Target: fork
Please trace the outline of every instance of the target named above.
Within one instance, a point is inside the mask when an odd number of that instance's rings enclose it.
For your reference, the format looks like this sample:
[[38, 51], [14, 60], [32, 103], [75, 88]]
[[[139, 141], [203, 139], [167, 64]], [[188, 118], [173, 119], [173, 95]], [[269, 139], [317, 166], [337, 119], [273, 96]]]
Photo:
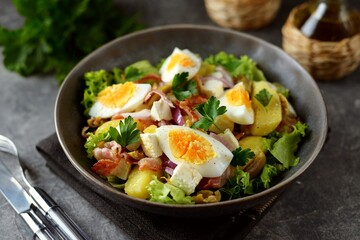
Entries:
[[10, 139], [0, 134], [0, 151], [9, 153], [15, 156], [18, 162], [18, 166], [20, 170], [23, 179], [25, 183], [29, 188], [28, 192], [34, 201], [41, 211], [42, 215], [46, 218], [62, 239], [67, 240], [86, 240], [90, 239], [87, 235], [59, 206], [45, 191], [38, 187], [34, 187], [30, 184], [25, 176], [24, 171], [25, 169], [22, 164], [20, 160], [16, 146]]

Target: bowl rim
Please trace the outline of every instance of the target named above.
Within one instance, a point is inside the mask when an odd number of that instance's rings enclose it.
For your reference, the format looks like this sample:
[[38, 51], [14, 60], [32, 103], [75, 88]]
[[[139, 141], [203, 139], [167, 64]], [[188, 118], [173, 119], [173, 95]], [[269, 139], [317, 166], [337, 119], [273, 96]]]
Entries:
[[[320, 152], [324, 145], [327, 136], [328, 126], [326, 105], [318, 85], [308, 72], [297, 62], [281, 48], [260, 38], [251, 35], [247, 33], [241, 32], [235, 30], [222, 28], [216, 26], [197, 24], [168, 24], [170, 25], [165, 25], [153, 27], [138, 31], [116, 38], [104, 44], [90, 53], [77, 63], [73, 69], [68, 74], [60, 87], [55, 101], [54, 118], [56, 134], [60, 144], [70, 162], [91, 184], [95, 184], [111, 194], [114, 194], [142, 204], [149, 205], [153, 207], [168, 208], [174, 209], [175, 208], [185, 209], [190, 208], [210, 208], [216, 206], [221, 206], [238, 204], [243, 203], [249, 203], [258, 199], [282, 190], [288, 185], [298, 178], [312, 163]], [[286, 179], [281, 181], [268, 189], [262, 191], [258, 193], [240, 198], [213, 203], [189, 205], [169, 204], [159, 203], [132, 197], [122, 192], [117, 190], [109, 185], [104, 183], [79, 166], [69, 150], [61, 133], [58, 116], [59, 112], [59, 102], [68, 83], [71, 75], [79, 68], [95, 55], [107, 48], [117, 43], [127, 39], [151, 33], [172, 30], [183, 30], [188, 29], [214, 31], [221, 33], [226, 33], [238, 36], [242, 38], [246, 38], [259, 43], [286, 57], [291, 64], [297, 67], [297, 70], [301, 71], [309, 80], [308, 82], [315, 91], [318, 92], [320, 102], [316, 103], [320, 105], [324, 119], [323, 126], [319, 140], [314, 148], [314, 151], [310, 154], [309, 159], [290, 176]]]

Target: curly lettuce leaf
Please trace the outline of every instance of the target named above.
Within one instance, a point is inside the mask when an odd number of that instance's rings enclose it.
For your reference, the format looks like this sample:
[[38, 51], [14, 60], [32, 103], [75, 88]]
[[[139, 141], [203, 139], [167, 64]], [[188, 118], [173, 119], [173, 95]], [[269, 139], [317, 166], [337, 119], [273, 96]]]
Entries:
[[110, 72], [102, 69], [102, 70], [88, 72], [84, 74], [85, 83], [86, 87], [84, 91], [83, 99], [81, 103], [85, 108], [84, 114], [88, 115], [90, 109], [96, 101], [96, 97], [100, 91], [101, 91], [108, 86], [117, 83], [121, 80], [121, 76], [122, 72], [120, 68], [115, 68]]
[[89, 135], [84, 145], [88, 158], [90, 158], [90, 160], [93, 156], [93, 150], [97, 147], [100, 142], [105, 141], [110, 141], [111, 137], [110, 134], [106, 133], [99, 133], [97, 134], [89, 133]]
[[152, 74], [159, 74], [159, 72], [157, 68], [151, 65], [149, 61], [145, 60], [141, 60], [141, 61], [136, 62], [126, 67], [124, 71], [124, 80], [127, 81], [135, 81], [140, 79], [147, 75]]
[[293, 127], [293, 131], [290, 133], [284, 133], [277, 139], [271, 138], [266, 140], [266, 145], [271, 154], [286, 168], [292, 167], [297, 165], [300, 159], [295, 154], [298, 148], [298, 146], [303, 137], [305, 137], [307, 126], [306, 124], [299, 121]]
[[239, 58], [236, 57], [232, 54], [228, 54], [222, 51], [215, 55], [211, 55], [203, 61], [208, 64], [219, 65], [223, 66], [233, 77], [243, 76], [249, 80], [258, 81], [262, 81], [266, 79], [262, 71], [257, 67], [256, 62], [246, 55], [244, 55]]
[[235, 199], [243, 196], [252, 194], [254, 193], [253, 189], [252, 180], [250, 180], [250, 175], [249, 173], [244, 171], [238, 166], [236, 168], [235, 175], [233, 178], [229, 179], [225, 186], [219, 189], [223, 194], [225, 198], [229, 200], [231, 199]]
[[272, 182], [273, 177], [277, 176], [282, 171], [275, 166], [274, 165], [266, 164], [265, 165], [260, 175], [261, 182], [264, 188], [266, 189], [270, 187], [270, 183]]
[[191, 196], [186, 196], [185, 192], [181, 189], [169, 183], [163, 183], [160, 181], [155, 177], [153, 177], [153, 179], [149, 184], [147, 188], [150, 194], [150, 201], [161, 202], [161, 203], [170, 204], [194, 204], [194, 202]]

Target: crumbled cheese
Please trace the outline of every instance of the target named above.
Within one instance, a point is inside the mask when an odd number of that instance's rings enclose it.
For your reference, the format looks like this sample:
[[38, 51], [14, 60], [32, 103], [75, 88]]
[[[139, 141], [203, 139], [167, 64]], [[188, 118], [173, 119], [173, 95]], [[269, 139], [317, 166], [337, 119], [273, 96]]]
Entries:
[[192, 194], [195, 190], [196, 187], [199, 183], [202, 178], [202, 176], [197, 170], [187, 163], [183, 162], [175, 167], [173, 174], [170, 179], [170, 182], [181, 189], [188, 195]]
[[167, 120], [171, 120], [172, 118], [171, 110], [169, 105], [162, 99], [159, 100], [153, 103], [153, 105], [151, 109], [151, 117], [156, 121]]
[[223, 83], [221, 81], [213, 79], [206, 81], [203, 86], [202, 89], [204, 92], [208, 97], [213, 96], [217, 98], [221, 97], [223, 95], [224, 91]]
[[156, 134], [154, 133], [142, 133], [144, 134], [140, 134], [141, 144], [143, 150], [146, 156], [151, 157], [157, 157], [161, 156], [163, 152], [159, 145]]

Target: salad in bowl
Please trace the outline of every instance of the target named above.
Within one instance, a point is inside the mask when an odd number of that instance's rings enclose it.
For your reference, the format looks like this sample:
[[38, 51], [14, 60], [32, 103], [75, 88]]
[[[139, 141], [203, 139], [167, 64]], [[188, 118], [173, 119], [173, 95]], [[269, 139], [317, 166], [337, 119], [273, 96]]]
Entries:
[[289, 90], [279, 83], [269, 81], [253, 59], [246, 55], [237, 56], [224, 52], [217, 52], [208, 56], [201, 56], [193, 50], [176, 48], [167, 57], [154, 64], [142, 59], [122, 69], [117, 67], [109, 71], [103, 70], [88, 71], [84, 74], [85, 88], [82, 103], [87, 121], [80, 134], [85, 138], [84, 150], [92, 166], [91, 170], [103, 178], [115, 188], [133, 197], [166, 204], [202, 204], [219, 202], [251, 195], [269, 189], [280, 180], [283, 173], [298, 164], [301, 160], [297, 155], [297, 151], [308, 131], [308, 126], [297, 114], [291, 103]]

